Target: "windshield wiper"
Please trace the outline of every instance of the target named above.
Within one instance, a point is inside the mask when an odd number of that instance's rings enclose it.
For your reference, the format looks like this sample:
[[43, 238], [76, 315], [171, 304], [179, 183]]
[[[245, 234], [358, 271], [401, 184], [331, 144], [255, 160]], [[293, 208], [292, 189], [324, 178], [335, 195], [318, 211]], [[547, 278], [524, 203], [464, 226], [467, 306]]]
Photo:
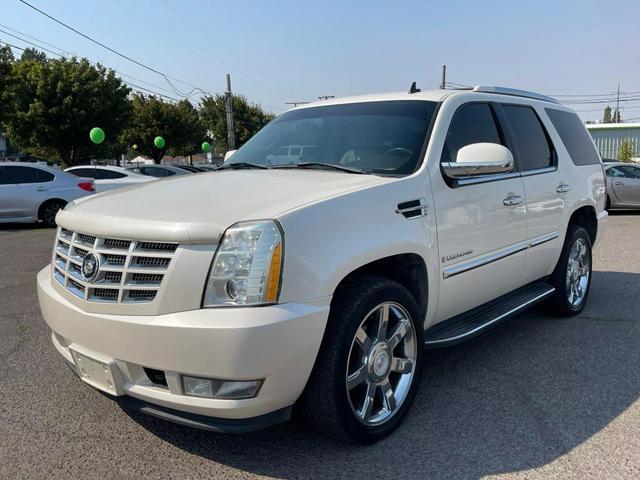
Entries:
[[368, 170], [363, 170], [344, 166], [336, 164], [321, 162], [301, 162], [299, 163], [274, 165], [270, 168], [309, 168], [330, 169], [342, 171], [350, 173], [361, 174], [367, 174], [372, 173]]
[[258, 164], [247, 162], [238, 162], [234, 163], [230, 163], [224, 164], [214, 170], [233, 169], [268, 169], [269, 167], [265, 165]]

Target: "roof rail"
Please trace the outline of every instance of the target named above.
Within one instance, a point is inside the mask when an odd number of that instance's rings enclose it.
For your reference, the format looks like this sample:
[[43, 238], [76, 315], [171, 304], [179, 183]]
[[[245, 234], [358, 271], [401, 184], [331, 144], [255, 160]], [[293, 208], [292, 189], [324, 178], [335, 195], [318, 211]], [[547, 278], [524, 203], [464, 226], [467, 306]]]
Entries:
[[472, 91], [476, 92], [493, 93], [498, 94], [516, 96], [530, 98], [549, 102], [559, 104], [560, 102], [554, 98], [549, 96], [544, 95], [529, 91], [504, 87], [488, 86], [475, 86]]

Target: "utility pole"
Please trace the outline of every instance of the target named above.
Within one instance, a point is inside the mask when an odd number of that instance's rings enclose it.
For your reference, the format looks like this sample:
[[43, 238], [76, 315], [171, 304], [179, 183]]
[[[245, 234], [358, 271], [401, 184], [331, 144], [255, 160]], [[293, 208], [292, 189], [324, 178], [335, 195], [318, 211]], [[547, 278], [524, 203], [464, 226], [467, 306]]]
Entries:
[[231, 88], [231, 81], [230, 74], [226, 74], [227, 91], [225, 92], [226, 100], [226, 117], [227, 125], [228, 143], [228, 147], [231, 151], [235, 149], [235, 141], [233, 125], [232, 93]]
[[441, 80], [440, 89], [445, 89], [446, 85], [446, 65], [442, 65], [442, 66]]
[[335, 98], [335, 96], [333, 95], [321, 95], [323, 96], [318, 96], [318, 99], [321, 100], [326, 100]]
[[620, 113], [619, 109], [620, 95], [620, 85], [618, 82], [617, 89], [617, 99], [616, 106], [615, 123], [620, 123]]

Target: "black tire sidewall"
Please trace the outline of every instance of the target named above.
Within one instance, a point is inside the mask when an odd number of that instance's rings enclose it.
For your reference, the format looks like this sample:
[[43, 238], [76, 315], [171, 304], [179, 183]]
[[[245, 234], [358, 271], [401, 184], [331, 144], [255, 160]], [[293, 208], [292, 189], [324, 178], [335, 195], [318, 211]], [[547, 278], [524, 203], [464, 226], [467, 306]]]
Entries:
[[[312, 394], [316, 394], [320, 391], [331, 396], [331, 410], [338, 417], [331, 429], [321, 428], [323, 432], [340, 439], [354, 441], [358, 443], [373, 443], [385, 437], [399, 425], [409, 410], [417, 391], [422, 370], [423, 328], [416, 303], [412, 295], [402, 285], [390, 280], [374, 277], [361, 277], [356, 284], [349, 285], [340, 295], [347, 298], [337, 298], [332, 307], [322, 347], [312, 375], [319, 369], [331, 371], [330, 377], [324, 376], [329, 385], [320, 386], [316, 385]], [[357, 329], [370, 311], [383, 302], [393, 302], [402, 306], [411, 318], [416, 336], [417, 352], [413, 380], [406, 397], [396, 414], [390, 420], [379, 426], [371, 427], [363, 424], [357, 419], [351, 408], [347, 395], [345, 380], [348, 358]]]
[[[566, 316], [571, 316], [580, 313], [584, 308], [587, 302], [593, 275], [592, 270], [592, 247], [590, 238], [586, 230], [582, 227], [570, 224], [564, 246], [556, 269], [553, 274], [551, 283], [556, 289], [553, 297], [553, 303], [560, 313]], [[569, 303], [566, 285], [566, 274], [568, 265], [568, 261], [571, 250], [576, 241], [581, 238], [587, 242], [587, 252], [589, 260], [589, 277], [583, 301], [575, 307]]]
[[[45, 226], [52, 227], [56, 227], [55, 219], [56, 213], [64, 207], [63, 203], [58, 201], [54, 201], [44, 205], [42, 208], [42, 214], [41, 219]], [[47, 220], [47, 211], [52, 209], [56, 211], [53, 215], [53, 222]]]

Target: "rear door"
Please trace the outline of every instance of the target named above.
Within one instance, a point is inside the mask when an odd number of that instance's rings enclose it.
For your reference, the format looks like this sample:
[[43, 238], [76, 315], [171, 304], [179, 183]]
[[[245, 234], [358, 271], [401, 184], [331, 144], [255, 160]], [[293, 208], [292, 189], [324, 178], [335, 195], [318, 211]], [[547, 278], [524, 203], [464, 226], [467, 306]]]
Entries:
[[630, 165], [611, 167], [607, 172], [607, 175], [612, 177], [611, 185], [616, 197], [625, 205], [634, 206], [640, 205], [640, 168]]
[[562, 246], [562, 236], [560, 230], [564, 218], [566, 198], [571, 187], [570, 183], [569, 170], [558, 165], [558, 156], [543, 121], [533, 106], [514, 103], [501, 103], [499, 109], [507, 131], [513, 143], [513, 151], [518, 169], [523, 179], [526, 198], [527, 214], [527, 240], [528, 248], [523, 275], [523, 283], [532, 282], [548, 275], [555, 264]]

